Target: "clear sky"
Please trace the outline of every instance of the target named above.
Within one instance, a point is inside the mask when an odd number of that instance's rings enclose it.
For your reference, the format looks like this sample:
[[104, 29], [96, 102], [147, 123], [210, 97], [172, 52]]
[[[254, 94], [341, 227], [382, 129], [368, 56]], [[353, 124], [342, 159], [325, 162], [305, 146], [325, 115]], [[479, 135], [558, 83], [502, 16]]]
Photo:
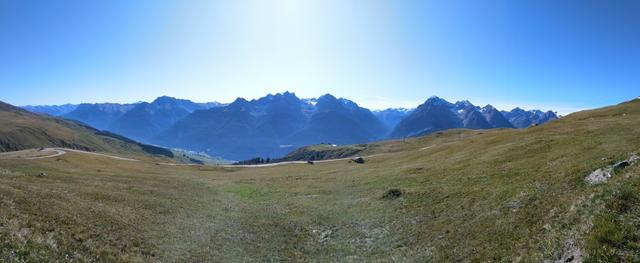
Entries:
[[506, 0], [502, 1], [458, 0], [427, 1], [375, 0], [236, 0], [214, 1], [180, 0], [78, 0], [74, 1], [0, 0], [0, 99], [16, 105], [92, 102], [120, 102], [149, 101], [162, 94], [193, 100], [231, 102], [235, 97], [256, 98], [271, 92], [293, 91], [300, 97], [314, 97], [327, 93], [351, 99], [369, 108], [414, 107], [434, 94], [452, 101], [467, 99], [478, 105], [491, 103], [500, 108], [521, 107], [549, 109], [565, 112], [617, 103], [640, 95], [640, 0]]

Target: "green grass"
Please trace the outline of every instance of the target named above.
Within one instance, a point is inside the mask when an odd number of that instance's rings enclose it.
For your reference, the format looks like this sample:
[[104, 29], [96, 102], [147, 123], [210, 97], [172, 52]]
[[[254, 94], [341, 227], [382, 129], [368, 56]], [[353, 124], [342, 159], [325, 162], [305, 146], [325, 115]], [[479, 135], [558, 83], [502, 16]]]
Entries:
[[[635, 101], [613, 107], [573, 114], [561, 120], [523, 130], [503, 130], [481, 131], [455, 130], [403, 141], [389, 141], [366, 146], [358, 155], [370, 156], [365, 164], [350, 163], [346, 160], [309, 165], [297, 164], [259, 168], [228, 168], [205, 166], [161, 166], [150, 160], [129, 162], [74, 153], [43, 160], [0, 160], [0, 261], [119, 261], [123, 262], [274, 261], [351, 262], [355, 261], [464, 262], [529, 262], [552, 261], [560, 258], [568, 241], [574, 243], [585, 259], [595, 262], [636, 259], [639, 210], [636, 193], [640, 190], [640, 166], [620, 170], [608, 183], [590, 186], [583, 180], [591, 171], [627, 157], [640, 148], [640, 101]], [[400, 190], [401, 198], [384, 198], [391, 188]], [[44, 170], [46, 177], [33, 176]]]
[[318, 145], [313, 145], [300, 148], [290, 153], [286, 156], [276, 160], [279, 161], [300, 161], [317, 160], [338, 159], [342, 158], [351, 157], [362, 152], [368, 148], [375, 148], [375, 145], [340, 145], [340, 146], [328, 144], [320, 144]]
[[233, 194], [233, 196], [244, 200], [259, 201], [266, 201], [270, 200], [273, 196], [274, 192], [270, 189], [263, 187], [253, 185], [243, 184], [230, 184], [222, 187], [221, 189], [223, 192]]
[[640, 225], [638, 221], [640, 217], [640, 182], [640, 178], [632, 178], [619, 185], [611, 186], [604, 196], [601, 199], [605, 204], [603, 209], [596, 215], [591, 229], [586, 235], [585, 249], [589, 252], [585, 262], [636, 262], [640, 261]]

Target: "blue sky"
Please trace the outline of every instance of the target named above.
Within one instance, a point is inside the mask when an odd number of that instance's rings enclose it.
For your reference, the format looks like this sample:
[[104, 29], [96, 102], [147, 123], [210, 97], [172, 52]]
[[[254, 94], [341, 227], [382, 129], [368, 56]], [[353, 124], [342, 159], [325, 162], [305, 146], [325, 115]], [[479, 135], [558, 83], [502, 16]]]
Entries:
[[289, 0], [257, 0], [209, 1], [187, 0], [84, 0], [70, 1], [0, 0], [0, 100], [19, 105], [91, 102], [119, 102], [148, 101], [162, 94], [199, 101], [232, 101], [235, 97], [256, 98], [266, 94], [289, 90], [301, 97], [314, 97], [327, 93], [348, 98], [370, 108], [413, 107], [434, 95], [453, 101], [467, 99], [478, 105], [491, 103], [500, 108], [515, 107], [551, 109], [562, 113], [617, 103], [640, 95], [640, 0], [600, 0], [465, 1]]

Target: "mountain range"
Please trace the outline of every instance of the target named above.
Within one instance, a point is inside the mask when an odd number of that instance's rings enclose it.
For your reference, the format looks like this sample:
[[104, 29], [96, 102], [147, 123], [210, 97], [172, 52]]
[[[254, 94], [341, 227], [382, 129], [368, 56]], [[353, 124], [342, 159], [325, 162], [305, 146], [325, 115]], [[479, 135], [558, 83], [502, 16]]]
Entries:
[[121, 117], [127, 112], [135, 107], [138, 103], [130, 104], [106, 103], [98, 103], [94, 104], [84, 103], [78, 105], [75, 110], [62, 115], [60, 116], [68, 119], [80, 121], [93, 127], [102, 130], [106, 130], [110, 125]]
[[528, 111], [518, 108], [508, 111], [499, 111], [492, 106], [479, 107], [466, 100], [452, 103], [438, 97], [432, 97], [414, 109], [394, 108], [383, 110], [371, 111], [358, 105], [353, 101], [327, 94], [317, 98], [298, 98], [294, 93], [284, 92], [252, 100], [240, 98], [229, 104], [215, 102], [203, 103], [163, 96], [151, 102], [141, 102], [128, 104], [106, 103], [73, 105], [25, 106], [27, 110], [79, 121], [98, 129], [113, 132], [142, 142], [203, 152], [233, 160], [239, 160], [257, 157], [281, 157], [295, 149], [303, 146], [322, 143], [337, 144], [358, 144], [390, 138], [399, 138], [423, 135], [442, 130], [457, 128], [480, 129], [505, 128], [524, 128], [558, 118], [555, 113], [536, 110]]
[[172, 147], [187, 148], [230, 159], [239, 160], [259, 156], [281, 156], [301, 146], [326, 142], [338, 144], [351, 144], [382, 139], [388, 129], [368, 110], [359, 106], [354, 102], [327, 94], [316, 99], [302, 100], [292, 93], [286, 92], [248, 101], [241, 98], [226, 106], [197, 111], [191, 114], [152, 140], [152, 142]]
[[516, 108], [509, 112], [503, 111], [502, 113], [489, 104], [482, 108], [472, 104], [468, 101], [460, 101], [455, 103], [451, 103], [439, 97], [432, 97], [420, 105], [397, 124], [391, 132], [389, 138], [399, 138], [426, 135], [438, 131], [457, 128], [478, 129], [507, 128], [525, 128], [535, 124], [541, 124], [559, 118], [553, 111], [542, 112], [538, 110], [528, 111]]
[[545, 112], [538, 110], [527, 111], [519, 108], [515, 108], [508, 112], [503, 110], [502, 114], [517, 128], [525, 128], [536, 124], [540, 124], [559, 118], [554, 112], [549, 111]]
[[30, 105], [22, 106], [22, 108], [31, 112], [40, 114], [44, 114], [52, 116], [58, 116], [66, 114], [76, 109], [79, 106], [76, 104], [65, 104], [63, 105]]
[[382, 110], [376, 110], [372, 111], [375, 116], [385, 125], [387, 129], [391, 130], [403, 119], [415, 109], [397, 108], [389, 108]]
[[171, 127], [173, 124], [182, 119], [194, 111], [204, 109], [221, 106], [221, 103], [196, 103], [189, 100], [178, 99], [166, 96], [162, 96], [150, 103], [143, 102], [136, 105], [110, 124], [107, 129], [114, 132], [125, 135], [136, 140], [147, 141], [156, 135]]

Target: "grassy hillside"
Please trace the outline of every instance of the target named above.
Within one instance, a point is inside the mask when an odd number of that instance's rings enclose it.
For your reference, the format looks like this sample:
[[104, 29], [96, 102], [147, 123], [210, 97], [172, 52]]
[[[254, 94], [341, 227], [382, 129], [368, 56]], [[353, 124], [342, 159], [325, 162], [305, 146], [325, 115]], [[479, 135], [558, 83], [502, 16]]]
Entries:
[[[519, 130], [512, 129], [483, 131], [455, 130], [402, 141], [389, 141], [367, 146], [358, 155], [369, 156], [363, 165], [343, 160], [312, 165], [296, 164], [257, 168], [232, 168], [209, 166], [164, 166], [151, 162], [130, 162], [71, 152], [60, 157], [37, 160], [0, 160], [0, 260], [11, 261], [207, 261], [333, 261], [486, 262], [580, 260], [595, 262], [620, 261], [638, 261], [640, 201], [640, 164], [620, 170], [606, 183], [592, 186], [583, 180], [589, 173], [640, 151], [640, 100], [621, 105], [573, 114], [545, 125]], [[43, 172], [48, 176], [34, 176]]]
[[353, 156], [361, 152], [366, 149], [368, 145], [364, 144], [358, 145], [352, 145], [336, 146], [329, 144], [318, 144], [320, 145], [315, 145], [303, 147], [295, 150], [284, 157], [274, 160], [278, 162], [283, 161], [294, 161], [323, 160], [344, 158]]
[[46, 147], [61, 147], [89, 151], [109, 152], [123, 154], [157, 154], [172, 157], [172, 152], [162, 148], [141, 144], [118, 135], [107, 132], [99, 131], [83, 124], [52, 117], [34, 114], [2, 102], [0, 102], [0, 152], [22, 150], [24, 149]]

